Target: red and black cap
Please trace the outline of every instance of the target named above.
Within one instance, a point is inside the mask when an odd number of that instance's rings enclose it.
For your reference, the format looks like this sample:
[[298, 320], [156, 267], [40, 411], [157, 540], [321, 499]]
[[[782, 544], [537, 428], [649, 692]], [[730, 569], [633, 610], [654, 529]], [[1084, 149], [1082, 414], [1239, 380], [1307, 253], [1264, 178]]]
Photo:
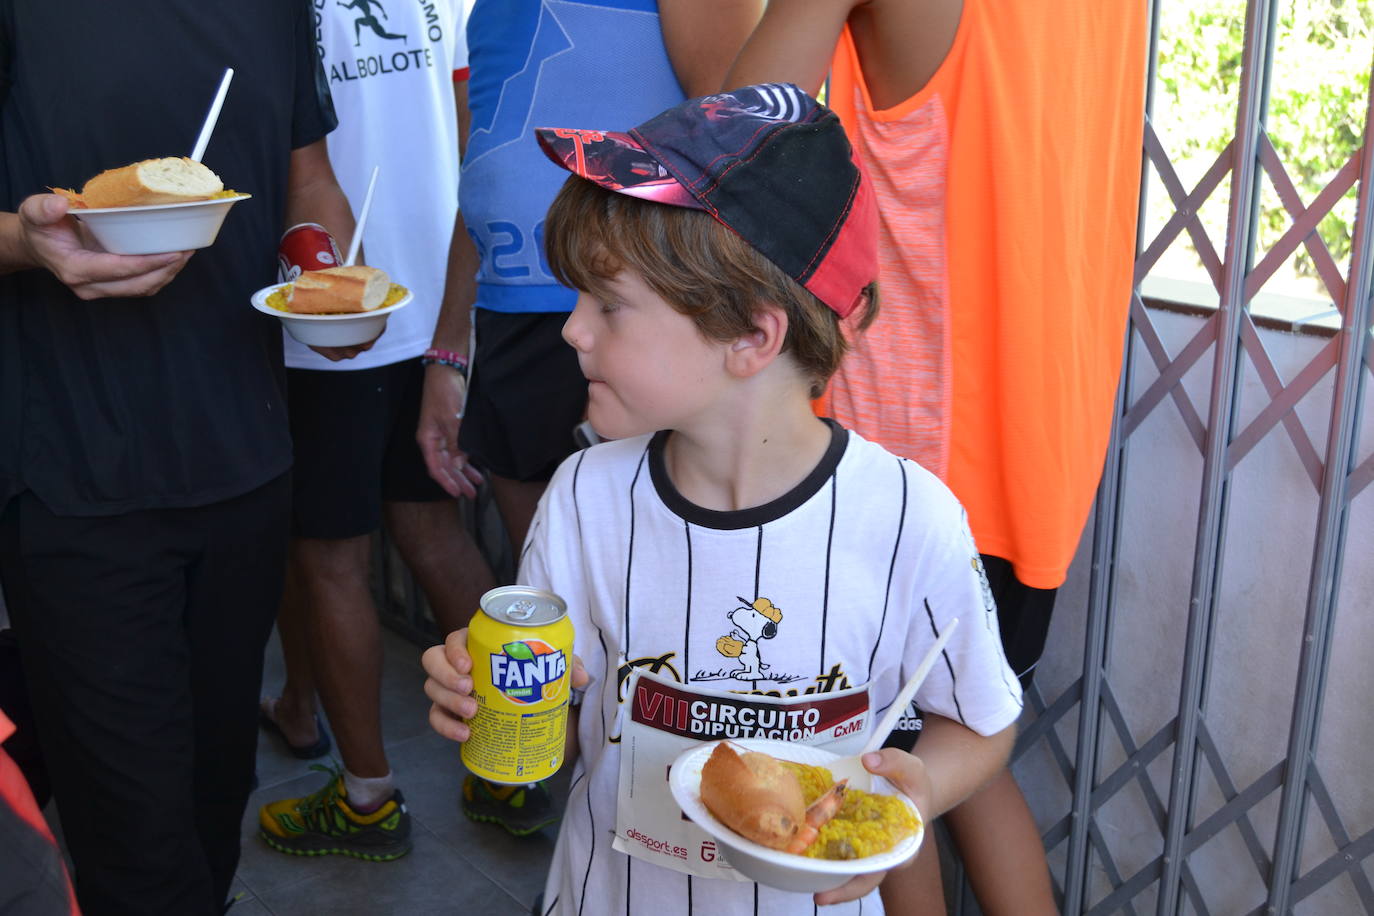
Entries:
[[557, 164], [612, 191], [661, 203], [707, 211], [844, 318], [854, 310], [865, 287], [877, 278], [877, 222], [874, 198], [837, 116], [793, 84], [764, 84], [689, 100], [626, 132], [538, 127], [536, 137], [547, 155]]

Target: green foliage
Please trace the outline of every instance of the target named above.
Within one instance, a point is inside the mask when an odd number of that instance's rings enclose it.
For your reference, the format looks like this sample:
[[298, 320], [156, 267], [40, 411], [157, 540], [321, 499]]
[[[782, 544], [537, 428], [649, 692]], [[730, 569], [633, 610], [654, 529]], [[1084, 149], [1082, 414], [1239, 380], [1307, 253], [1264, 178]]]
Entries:
[[[1374, 0], [1279, 0], [1273, 71], [1264, 129], [1305, 204], [1309, 204], [1359, 148], [1374, 50]], [[1189, 188], [1234, 136], [1242, 63], [1245, 5], [1242, 0], [1160, 0], [1160, 30], [1154, 125]], [[1352, 190], [1317, 227], [1339, 266], [1349, 261], [1355, 197]], [[1262, 195], [1259, 244], [1261, 252], [1274, 244], [1292, 220], [1272, 192]], [[1310, 257], [1300, 250], [1296, 270], [1303, 275], [1315, 274]], [[1210, 235], [1219, 246], [1225, 228], [1208, 225]]]

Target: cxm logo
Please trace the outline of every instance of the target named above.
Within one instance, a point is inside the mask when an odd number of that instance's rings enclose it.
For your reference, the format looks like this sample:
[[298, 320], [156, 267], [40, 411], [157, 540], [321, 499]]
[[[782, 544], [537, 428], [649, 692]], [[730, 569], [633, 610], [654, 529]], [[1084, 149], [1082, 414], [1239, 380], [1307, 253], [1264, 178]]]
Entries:
[[528, 704], [557, 699], [567, 693], [566, 660], [565, 653], [536, 638], [504, 643], [501, 652], [489, 655], [491, 680], [494, 687], [514, 703]]

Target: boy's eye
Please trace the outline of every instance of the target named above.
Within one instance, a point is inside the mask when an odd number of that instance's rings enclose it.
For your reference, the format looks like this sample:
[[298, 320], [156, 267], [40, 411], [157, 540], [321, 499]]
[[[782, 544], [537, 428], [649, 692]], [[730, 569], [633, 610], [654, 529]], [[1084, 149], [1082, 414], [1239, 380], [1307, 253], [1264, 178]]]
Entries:
[[600, 310], [602, 314], [608, 314], [619, 310], [620, 306], [618, 303], [614, 302], [602, 301]]

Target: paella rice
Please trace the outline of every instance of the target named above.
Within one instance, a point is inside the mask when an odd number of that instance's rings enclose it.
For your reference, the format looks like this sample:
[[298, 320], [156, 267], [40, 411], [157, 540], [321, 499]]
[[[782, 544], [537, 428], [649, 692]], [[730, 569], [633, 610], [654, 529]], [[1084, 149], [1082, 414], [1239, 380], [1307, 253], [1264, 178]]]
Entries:
[[[820, 828], [817, 838], [802, 854], [808, 857], [824, 859], [857, 859], [888, 851], [900, 840], [917, 830], [921, 822], [898, 797], [850, 789], [846, 791], [844, 801], [838, 813]], [[784, 765], [796, 773], [808, 806], [835, 783], [834, 777], [828, 769], [818, 766], [782, 761]]]

